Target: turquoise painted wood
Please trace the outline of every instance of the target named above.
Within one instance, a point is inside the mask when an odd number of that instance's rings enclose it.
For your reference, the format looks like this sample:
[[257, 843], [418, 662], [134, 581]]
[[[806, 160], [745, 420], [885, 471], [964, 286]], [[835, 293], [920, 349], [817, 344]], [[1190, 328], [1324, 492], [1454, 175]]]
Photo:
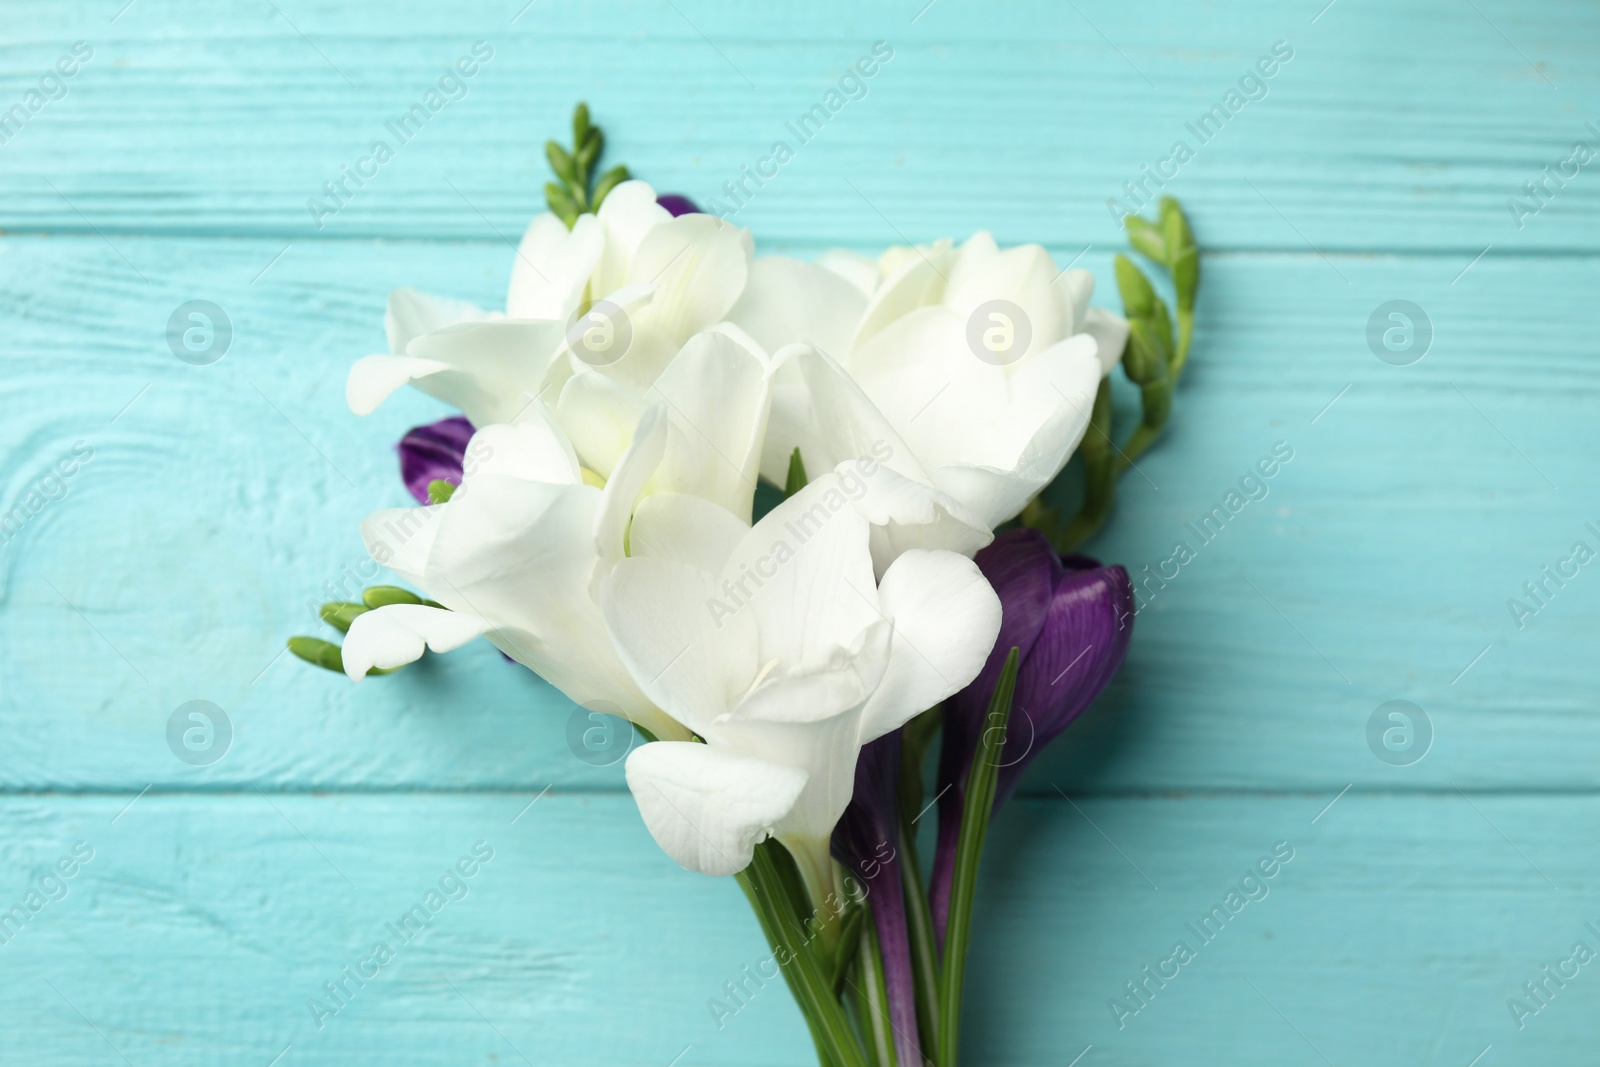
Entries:
[[[0, 120], [80, 40], [94, 53], [0, 147], [0, 513], [48, 496], [0, 548], [0, 911], [67, 859], [73, 872], [19, 931], [0, 930], [0, 1048], [5, 1062], [65, 1064], [807, 1064], [810, 1045], [786, 991], [768, 986], [719, 1028], [706, 1004], [765, 949], [736, 888], [679, 871], [649, 842], [614, 767], [590, 767], [567, 748], [568, 703], [481, 647], [356, 687], [279, 655], [286, 635], [317, 630], [307, 607], [361, 566], [357, 519], [401, 500], [392, 442], [439, 408], [409, 395], [360, 420], [342, 405], [345, 369], [380, 344], [383, 295], [402, 283], [495, 304], [543, 180], [540, 145], [586, 97], [622, 160], [663, 188], [716, 197], [878, 40], [895, 56], [736, 216], [765, 250], [800, 254], [993, 229], [1004, 241], [1038, 240], [1109, 281], [1118, 238], [1105, 203], [1186, 142], [1194, 153], [1170, 179], [1208, 252], [1197, 345], [1170, 434], [1125, 480], [1115, 521], [1090, 547], [1148, 582], [1127, 669], [1037, 769], [991, 841], [967, 1027], [970, 1064], [1573, 1064], [1593, 1063], [1600, 979], [1585, 966], [1540, 1007], [1522, 987], [1600, 936], [1597, 675], [1600, 579], [1583, 566], [1520, 623], [1506, 605], [1600, 528], [1594, 291], [1600, 282], [1600, 185], [1588, 166], [1534, 200], [1522, 187], [1600, 136], [1600, 13], [1591, 4], [1456, 2], [972, 4], [533, 3], [193, 5], [122, 1], [0, 6]], [[495, 50], [461, 92], [319, 228], [307, 203], [478, 40]], [[172, 309], [195, 298], [219, 304], [235, 330], [228, 356], [207, 368], [178, 362], [164, 342]], [[201, 768], [172, 757], [167, 719], [194, 698], [224, 707], [235, 732], [225, 757]], [[1420, 763], [1392, 767], [1368, 748], [1368, 719], [1394, 698], [1422, 706], [1435, 736]], [[1396, 298], [1422, 306], [1434, 333], [1425, 359], [1392, 367], [1368, 348], [1368, 318]], [[1279, 442], [1294, 458], [1208, 543], [1192, 529]], [[1280, 841], [1295, 856], [1209, 940], [1190, 931]], [[380, 940], [396, 954], [332, 1016], [307, 1008]], [[410, 941], [385, 932], [432, 888], [456, 896]], [[1251, 99], [1203, 142], [1188, 127], [1236, 88]], [[1239, 80], [1280, 41], [1294, 54], [1258, 85]], [[438, 879], [477, 843], [494, 855], [460, 883]], [[1148, 978], [1181, 940], [1195, 953], [1165, 985]], [[1180, 539], [1196, 558], [1156, 579]]]

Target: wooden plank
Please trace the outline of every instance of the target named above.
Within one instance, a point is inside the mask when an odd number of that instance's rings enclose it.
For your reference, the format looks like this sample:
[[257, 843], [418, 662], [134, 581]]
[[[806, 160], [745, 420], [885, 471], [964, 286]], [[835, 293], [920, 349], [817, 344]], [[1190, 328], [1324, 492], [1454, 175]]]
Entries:
[[[248, 793], [216, 796], [147, 795], [119, 814], [129, 797], [8, 798], [2, 801], [7, 907], [83, 840], [94, 856], [1, 947], [11, 979], [0, 984], [0, 1017], [28, 1022], [0, 1029], [6, 1062], [76, 1065], [128, 1063], [259, 1063], [351, 1065], [414, 1063], [653, 1064], [802, 1067], [812, 1054], [796, 1009], [778, 982], [759, 988], [718, 1028], [707, 1003], [767, 954], [735, 884], [683, 873], [654, 848], [626, 797], [549, 794], [516, 818], [534, 794], [311, 796]], [[1091, 1044], [1082, 1064], [1162, 1064], [1202, 1060], [1242, 1064], [1399, 1063], [1461, 1067], [1492, 1043], [1496, 1062], [1583, 1063], [1598, 1035], [1591, 965], [1518, 1030], [1506, 1003], [1581, 940], [1596, 949], [1600, 868], [1570, 841], [1600, 831], [1596, 797], [1449, 797], [1349, 794], [1318, 818], [1324, 797], [1229, 797], [1020, 801], [996, 823], [980, 905], [968, 1009], [968, 1063], [1065, 1064]], [[388, 930], [479, 842], [494, 853], [409, 943]], [[1119, 1029], [1109, 1003], [1182, 940], [1197, 954]], [[1235, 916], [1211, 922], [1209, 944], [1189, 930], [1281, 841], [1293, 854]], [[394, 957], [339, 1007], [322, 988], [369, 958], [381, 940]]]
[[[795, 154], [736, 216], [767, 241], [923, 240], [990, 227], [1008, 241], [1037, 240], [1076, 247], [1121, 243], [1105, 202], [1157, 167], [1192, 208], [1208, 249], [1480, 250], [1595, 249], [1600, 241], [1600, 192], [1585, 168], [1520, 225], [1507, 202], [1595, 134], [1600, 70], [1593, 61], [1600, 11], [1576, 0], [1532, 6], [1428, 0], [1401, 8], [1376, 0], [1275, 9], [1240, 0], [1145, 11], [1101, 1], [1065, 6], [1034, 0], [1002, 6], [828, 3], [752, 18], [746, 6], [725, 2], [585, 4], [512, 0], [389, 4], [380, 20], [359, 6], [294, 2], [245, 8], [140, 0], [112, 23], [99, 2], [24, 6], [8, 12], [2, 101], [9, 108], [79, 39], [95, 56], [0, 149], [0, 228], [15, 231], [488, 238], [518, 231], [542, 204], [543, 139], [561, 132], [575, 100], [589, 98], [622, 160], [662, 187], [711, 198], [786, 141]], [[481, 39], [495, 56], [404, 143], [386, 127]], [[881, 39], [895, 57], [804, 142], [786, 127], [836, 89], [848, 66]], [[395, 152], [319, 229], [307, 203], [380, 140]], [[1228, 112], [1228, 96], [1280, 40], [1294, 57]], [[1213, 135], [1189, 130], [1216, 105], [1228, 118]]]
[[[1128, 668], [1072, 736], [1045, 757], [1029, 788], [1080, 790], [1426, 788], [1590, 788], [1600, 732], [1588, 701], [1600, 586], [1585, 567], [1520, 629], [1506, 602], [1562, 558], [1596, 520], [1594, 340], [1585, 326], [1600, 260], [1484, 259], [1452, 286], [1454, 257], [1345, 258], [1336, 271], [1316, 256], [1221, 256], [1208, 259], [1200, 337], [1169, 439], [1124, 479], [1119, 514], [1091, 550], [1145, 575], [1186, 539], [1197, 555], [1140, 613]], [[383, 294], [403, 281], [493, 304], [509, 267], [501, 245], [343, 242], [282, 242], [115, 238], [114, 244], [152, 280], [140, 283], [101, 238], [13, 238], [0, 242], [0, 313], [6, 332], [1, 510], [10, 511], [80, 441], [95, 455], [0, 553], [0, 640], [13, 651], [0, 687], [0, 781], [9, 789], [228, 788], [256, 782], [286, 788], [620, 788], [620, 769], [581, 763], [565, 741], [571, 705], [482, 646], [358, 687], [278, 655], [288, 634], [319, 631], [308, 607], [363, 560], [355, 524], [370, 509], [404, 503], [391, 446], [404, 430], [441, 409], [408, 393], [361, 420], [343, 406], [343, 374], [354, 358], [380, 345]], [[1379, 362], [1364, 340], [1372, 309], [1399, 295], [1422, 303], [1436, 326], [1432, 352], [1409, 368]], [[174, 307], [201, 297], [228, 309], [237, 339], [220, 363], [194, 368], [172, 357], [163, 332]], [[1434, 752], [1411, 768], [1380, 763], [1364, 739], [1372, 712], [1392, 698], [1419, 703], [1435, 724]], [[223, 706], [237, 730], [231, 752], [215, 765], [194, 768], [173, 758], [164, 731], [177, 706], [198, 698]], [[1209, 545], [1191, 529], [1280, 440], [1295, 456]], [[1108, 261], [1097, 251], [1083, 260], [1105, 278]], [[1539, 306], [1533, 320], [1506, 310]]]

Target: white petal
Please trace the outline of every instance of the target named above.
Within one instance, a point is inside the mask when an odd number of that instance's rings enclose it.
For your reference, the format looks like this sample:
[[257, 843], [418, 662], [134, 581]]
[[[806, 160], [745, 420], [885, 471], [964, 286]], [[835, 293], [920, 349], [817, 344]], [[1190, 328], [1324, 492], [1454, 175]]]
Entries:
[[528, 398], [540, 395], [565, 334], [562, 322], [529, 320], [465, 324], [418, 338], [408, 346], [408, 356], [450, 364], [452, 370], [417, 380], [419, 389], [459, 408], [478, 428], [492, 423], [512, 421], [525, 408]]
[[477, 477], [490, 474], [556, 484], [577, 484], [580, 480], [578, 461], [572, 447], [545, 404], [537, 400], [531, 400], [515, 424], [492, 424], [477, 431], [467, 446], [461, 492], [467, 491]]
[[861, 345], [890, 323], [913, 310], [940, 302], [946, 287], [945, 275], [955, 255], [948, 240], [942, 240], [932, 247], [905, 249], [902, 264], [890, 273], [871, 301], [851, 346]]
[[489, 312], [469, 302], [436, 296], [408, 288], [400, 288], [390, 292], [385, 313], [385, 328], [391, 354], [404, 354], [408, 343], [417, 337], [466, 322], [485, 321], [495, 316]]
[[562, 427], [572, 442], [582, 465], [608, 479], [633, 440], [635, 430], [648, 405], [630, 390], [603, 374], [587, 368], [574, 374], [563, 386], [556, 404], [556, 413]]
[[644, 239], [653, 229], [670, 221], [674, 216], [656, 202], [656, 193], [645, 181], [630, 180], [615, 187], [606, 197], [597, 215], [605, 237], [605, 251], [595, 270], [592, 294], [595, 298], [609, 297], [613, 291], [627, 284], [631, 265]]
[[864, 458], [841, 463], [836, 470], [848, 494], [855, 495], [858, 483], [867, 488], [854, 505], [873, 526], [871, 541], [874, 571], [880, 577], [899, 555], [910, 548], [947, 549], [969, 557], [994, 539], [988, 527], [959, 501], [930, 484], [911, 479]]
[[360, 415], [370, 414], [395, 391], [414, 380], [452, 370], [452, 364], [438, 360], [386, 355], [369, 355], [358, 360], [352, 367], [347, 378], [346, 393], [347, 404], [353, 413]]
[[875, 292], [882, 278], [877, 261], [855, 252], [843, 249], [831, 249], [819, 255], [814, 262], [817, 266], [836, 274], [847, 281], [865, 297], [870, 298]]
[[1017, 431], [1031, 434], [1014, 456], [1001, 455], [991, 462], [952, 463], [932, 469], [931, 480], [940, 488], [961, 501], [991, 529], [1016, 516], [1024, 506], [1060, 472], [1086, 432], [1100, 375], [1099, 363], [1091, 348], [1094, 342], [1087, 334], [1078, 334], [1043, 351], [1022, 365], [1011, 379]]
[[492, 629], [492, 622], [479, 616], [415, 604], [395, 604], [365, 612], [354, 619], [345, 639], [342, 654], [346, 674], [354, 681], [361, 681], [369, 670], [394, 668], [420, 659], [426, 647], [441, 653], [451, 651]]
[[1067, 333], [1083, 332], [1094, 287], [1094, 278], [1092, 273], [1079, 267], [1062, 271], [1052, 284], [1052, 288], [1068, 324]]
[[728, 604], [714, 576], [690, 566], [658, 558], [629, 558], [620, 560], [602, 585], [601, 602], [617, 653], [642, 691], [661, 709], [702, 736], [752, 683], [756, 674], [756, 636], [752, 612]]
[[654, 485], [660, 490], [693, 493], [712, 500], [744, 519], [750, 516], [770, 402], [770, 376], [765, 355], [748, 336], [729, 325], [694, 335], [663, 372], [646, 399], [666, 402], [672, 432]]
[[[806, 343], [842, 359], [866, 309], [867, 297], [848, 280], [827, 268], [785, 257], [760, 257], [752, 262], [744, 291], [728, 318], [748, 332], [771, 353], [793, 343]], [[876, 278], [876, 267], [863, 260]]]
[[806, 774], [794, 768], [721, 752], [707, 745], [690, 742], [658, 742], [641, 746], [627, 756], [626, 777], [648, 829], [663, 851], [687, 869], [718, 877], [736, 873], [750, 863], [755, 845], [768, 836], [774, 824], [790, 810], [805, 784]]
[[[782, 418], [804, 418], [804, 428], [780, 421], [776, 400], [768, 436], [796, 435], [808, 476], [815, 477], [844, 461], [867, 456], [908, 477], [927, 480], [915, 455], [882, 412], [844, 368], [825, 355], [802, 345], [780, 353], [778, 375], [781, 380], [790, 365], [798, 370], [805, 406], [788, 407]], [[778, 460], [769, 450], [764, 454], [763, 471], [776, 484], [783, 484], [790, 456], [782, 454], [781, 465], [770, 468], [765, 464]]]
[[580, 215], [572, 231], [555, 215], [546, 212], [533, 219], [517, 250], [507, 297], [507, 314], [515, 318], [556, 320], [565, 324], [583, 297], [585, 288], [601, 257], [604, 244], [602, 227], [592, 215]]
[[888, 669], [863, 713], [860, 741], [864, 744], [888, 732], [969, 684], [984, 666], [999, 632], [1002, 611], [999, 599], [974, 562], [950, 552], [914, 550], [901, 555], [887, 571], [878, 591], [883, 610], [894, 622], [893, 644]]
[[772, 510], [749, 532], [721, 573], [723, 600], [736, 608], [740, 617], [753, 613], [760, 637], [760, 663], [776, 660], [785, 665], [817, 664], [839, 647], [849, 647], [879, 616], [869, 543], [869, 527], [834, 473], [828, 471]]
[[1120, 361], [1127, 341], [1129, 326], [1125, 319], [1105, 309], [1096, 307], [1088, 309], [1083, 320], [1083, 330], [1096, 340], [1097, 354], [1103, 378]]
[[686, 564], [711, 574], [719, 574], [749, 530], [749, 526], [722, 507], [700, 497], [672, 492], [662, 492], [645, 496], [634, 513], [629, 538], [630, 553], [634, 556], [660, 558]]
[[444, 511], [442, 506], [435, 506], [386, 509], [374, 512], [362, 521], [360, 529], [364, 543], [371, 558], [397, 575], [405, 582], [424, 588], [427, 565]]
[[638, 423], [631, 445], [611, 473], [604, 488], [595, 526], [595, 542], [600, 561], [590, 590], [598, 596], [600, 581], [623, 555], [631, 518], [637, 501], [657, 469], [667, 446], [667, 416], [663, 407], [657, 405], [645, 411]]
[[749, 259], [740, 230], [728, 222], [707, 214], [692, 214], [676, 217], [651, 229], [640, 244], [630, 269], [629, 283], [654, 283], [658, 289], [647, 311], [641, 315], [647, 328], [654, 328], [681, 344], [694, 334], [724, 319], [742, 292], [747, 280]]

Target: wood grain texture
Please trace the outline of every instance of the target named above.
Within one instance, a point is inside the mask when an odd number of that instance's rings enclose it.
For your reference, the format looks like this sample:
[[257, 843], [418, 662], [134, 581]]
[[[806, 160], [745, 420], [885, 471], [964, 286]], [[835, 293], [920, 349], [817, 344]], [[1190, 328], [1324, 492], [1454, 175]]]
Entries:
[[[766, 953], [735, 886], [681, 872], [648, 840], [616, 767], [584, 764], [567, 747], [568, 702], [480, 646], [357, 687], [279, 655], [287, 634], [319, 631], [308, 607], [362, 563], [355, 523], [370, 509], [404, 502], [392, 447], [402, 430], [441, 411], [405, 394], [361, 420], [342, 403], [348, 364], [380, 346], [383, 296], [403, 284], [498, 305], [519, 231], [542, 205], [542, 143], [588, 98], [620, 159], [659, 186], [707, 199], [751, 165], [879, 39], [895, 56], [736, 216], [766, 250], [799, 254], [992, 229], [1003, 242], [1040, 241], [1108, 281], [1119, 237], [1104, 203], [1183, 138], [1198, 150], [1166, 188], [1185, 200], [1207, 255], [1197, 348], [1167, 439], [1124, 479], [1113, 525], [1088, 548], [1144, 577], [1185, 540], [1196, 556], [1148, 598], [1125, 671], [1079, 725], [1042, 758], [991, 838], [969, 994], [968, 1063], [990, 1065], [1345, 1064], [1590, 1064], [1600, 1031], [1588, 966], [1519, 1029], [1507, 1003], [1600, 927], [1595, 695], [1600, 581], [1586, 565], [1520, 626], [1506, 604], [1600, 525], [1594, 294], [1600, 275], [1600, 180], [1585, 166], [1518, 225], [1506, 203], [1600, 125], [1600, 10], [1577, 2], [1315, 0], [1306, 4], [912, 3], [755, 8], [710, 0], [356, 5], [329, 1], [68, 3], [0, 7], [0, 120], [79, 39], [95, 56], [0, 148], [0, 513], [48, 497], [0, 549], [0, 1060], [52, 1064], [653, 1064], [800, 1067], [810, 1048], [788, 993], [770, 984], [718, 1029], [706, 1002]], [[480, 38], [495, 57], [319, 229], [306, 205]], [[320, 1030], [307, 1005], [480, 840], [495, 857]], [[1121, 1028], [1110, 1005], [1280, 840], [1296, 857]], [[222, 362], [192, 368], [166, 348], [168, 316], [196, 298], [224, 307], [236, 333]], [[193, 768], [167, 749], [167, 718], [192, 698], [225, 707], [236, 733], [224, 759]], [[1436, 734], [1424, 760], [1390, 767], [1368, 749], [1367, 720], [1392, 698], [1423, 706]], [[1373, 358], [1368, 319], [1396, 298], [1421, 305], [1435, 333], [1426, 358], [1401, 368]], [[1295, 56], [1205, 145], [1185, 130], [1280, 40]], [[1279, 441], [1294, 458], [1205, 545], [1195, 524]], [[4, 916], [80, 840], [96, 855], [13, 936]], [[94, 455], [58, 483], [51, 467], [84, 447]]]
[[[1205, 248], [1481, 251], [1594, 248], [1598, 189], [1587, 171], [1520, 231], [1505, 203], [1600, 120], [1599, 11], [1580, 1], [1537, 4], [1341, 0], [1313, 23], [1322, 2], [1269, 6], [1243, 0], [1145, 10], [1108, 3], [971, 5], [944, 0], [912, 22], [924, 2], [831, 3], [778, 12], [704, 1], [591, 4], [541, 0], [512, 22], [525, 0], [438, 5], [406, 0], [376, 19], [360, 6], [303, 2], [203, 5], [141, 0], [113, 25], [97, 2], [11, 7], [4, 53], [14, 99], [77, 38], [97, 50], [64, 99], [47, 104], [2, 153], [0, 228], [73, 232], [488, 238], [517, 231], [542, 204], [543, 138], [563, 129], [574, 99], [589, 99], [625, 162], [663, 187], [710, 198], [785, 139], [797, 154], [737, 217], [768, 240], [881, 241], [990, 228], [1009, 241], [1121, 244], [1105, 203], [1185, 140], [1195, 154], [1170, 185], [1193, 209]], [[385, 123], [408, 108], [478, 39], [496, 55], [408, 144], [386, 133]], [[806, 144], [786, 131], [879, 39], [894, 47], [894, 58]], [[378, 139], [387, 139], [397, 155], [319, 230], [306, 203]], [[1281, 40], [1295, 56], [1205, 144], [1185, 127], [1218, 103]]]
[[[6, 906], [81, 840], [95, 856], [4, 945], [0, 1013], [17, 1022], [0, 1033], [6, 1061], [81, 1066], [129, 1063], [265, 1063], [292, 1045], [282, 1063], [456, 1063], [687, 1064], [697, 1067], [805, 1067], [811, 1054], [797, 1010], [776, 979], [717, 1025], [708, 1001], [736, 1007], [723, 987], [769, 954], [733, 882], [687, 874], [654, 849], [626, 797], [548, 794], [518, 816], [535, 794], [310, 797], [250, 793], [208, 796], [146, 795], [121, 814], [125, 797], [4, 799]], [[999, 822], [984, 882], [969, 1000], [973, 1061], [988, 1065], [1065, 1064], [1091, 1043], [1093, 1062], [1122, 1066], [1227, 1060], [1255, 1064], [1399, 1063], [1461, 1067], [1490, 1043], [1501, 1062], [1583, 1063], [1599, 1034], [1592, 964], [1518, 1030], [1506, 1002], [1581, 940], [1599, 949], [1600, 885], [1592, 860], [1568, 845], [1600, 831], [1595, 798], [1347, 797], [1313, 822], [1326, 796], [1020, 800]], [[494, 852], [408, 943], [389, 929], [480, 841]], [[1120, 1027], [1108, 1002], [1169, 954], [1183, 940], [1197, 956]], [[1258, 899], [1208, 928], [1210, 944], [1190, 930], [1281, 842], [1294, 858], [1250, 889]], [[313, 1012], [307, 1000], [337, 1007], [322, 987], [369, 958], [381, 941], [395, 956], [329, 1015]]]

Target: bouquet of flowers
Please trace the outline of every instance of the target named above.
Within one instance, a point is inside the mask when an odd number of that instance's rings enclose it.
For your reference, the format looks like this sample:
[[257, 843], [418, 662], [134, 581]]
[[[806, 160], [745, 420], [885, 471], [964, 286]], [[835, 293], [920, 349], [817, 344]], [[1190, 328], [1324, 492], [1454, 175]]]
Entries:
[[[649, 832], [672, 859], [694, 872], [739, 879], [807, 1022], [823, 1067], [956, 1066], [963, 976], [984, 832], [1034, 756], [1079, 715], [1119, 668], [1130, 639], [1135, 601], [1127, 572], [1072, 553], [1109, 515], [1118, 476], [1160, 435], [1191, 340], [1199, 257], [1181, 208], [1166, 199], [1157, 222], [1127, 218], [1131, 244], [1169, 272], [1177, 318], [1131, 259], [1115, 260], [1124, 315], [1091, 306], [1092, 274], [1057, 267], [1042, 246], [1000, 249], [988, 233], [865, 256], [838, 250], [811, 262], [754, 254], [750, 234], [613, 168], [601, 174], [602, 136], [579, 105], [570, 149], [550, 141], [549, 212], [534, 219], [516, 251], [504, 313], [404, 289], [391, 294], [385, 321], [389, 352], [359, 359], [347, 378], [348, 405], [362, 415], [407, 384], [462, 412], [408, 433], [400, 443], [401, 475], [420, 506], [373, 512], [360, 529], [370, 555], [417, 591], [386, 585], [321, 610], [345, 642], [291, 638], [296, 655], [359, 681], [482, 637], [581, 705], [628, 719], [645, 740], [627, 755], [625, 777]], [[1140, 394], [1140, 420], [1121, 446], [1113, 443], [1111, 371], [1119, 365]], [[1040, 496], [1081, 455], [1081, 503], [1068, 519]], [[919, 857], [918, 818], [937, 804], [930, 862]], [[931, 799], [923, 768], [938, 747]]]

